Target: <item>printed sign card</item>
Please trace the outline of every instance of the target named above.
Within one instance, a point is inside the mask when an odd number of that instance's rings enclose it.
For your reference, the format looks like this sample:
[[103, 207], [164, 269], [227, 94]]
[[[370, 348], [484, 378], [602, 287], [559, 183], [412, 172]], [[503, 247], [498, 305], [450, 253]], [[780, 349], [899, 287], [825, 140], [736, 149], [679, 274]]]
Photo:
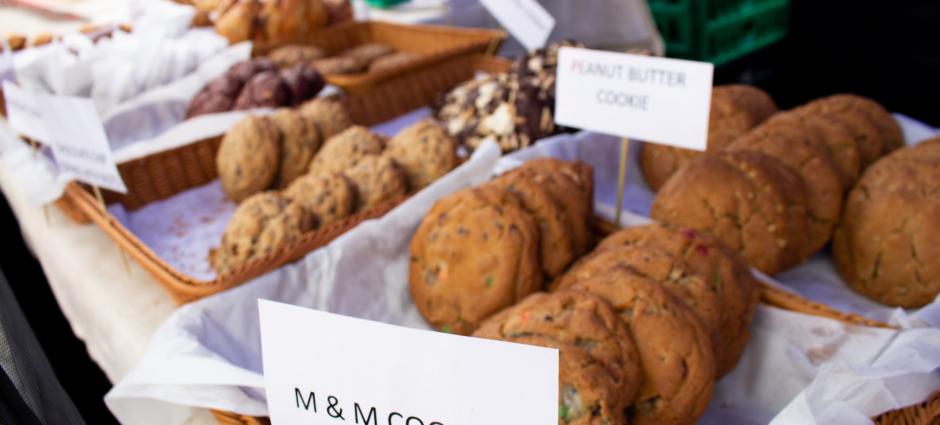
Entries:
[[406, 328], [322, 312], [259, 299], [263, 365], [269, 411], [273, 425], [357, 424], [380, 425], [556, 425], [558, 421], [558, 350]]
[[528, 50], [533, 50], [544, 47], [556, 23], [550, 13], [535, 0], [480, 0], [480, 2], [496, 19], [506, 29]]
[[565, 47], [560, 50], [557, 76], [555, 121], [561, 125], [690, 149], [706, 150], [713, 72], [713, 64], [706, 63]]

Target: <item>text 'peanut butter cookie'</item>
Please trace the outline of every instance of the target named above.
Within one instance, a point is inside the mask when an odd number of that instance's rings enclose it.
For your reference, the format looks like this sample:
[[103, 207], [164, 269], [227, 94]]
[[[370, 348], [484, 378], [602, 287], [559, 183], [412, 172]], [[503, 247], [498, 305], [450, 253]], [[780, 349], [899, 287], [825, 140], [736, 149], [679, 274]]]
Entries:
[[538, 256], [539, 235], [536, 223], [525, 211], [517, 197], [507, 191], [493, 187], [484, 187], [464, 190], [450, 195], [437, 202], [421, 222], [411, 242], [411, 256], [409, 270], [409, 280], [411, 295], [420, 313], [434, 327], [441, 330], [463, 334], [471, 334], [484, 319], [524, 298], [541, 287], [542, 277]]

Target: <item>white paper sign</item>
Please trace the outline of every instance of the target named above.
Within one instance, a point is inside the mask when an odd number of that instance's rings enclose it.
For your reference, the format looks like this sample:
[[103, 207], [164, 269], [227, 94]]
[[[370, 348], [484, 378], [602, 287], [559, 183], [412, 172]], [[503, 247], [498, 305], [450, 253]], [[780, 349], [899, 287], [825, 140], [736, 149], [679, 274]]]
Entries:
[[713, 65], [708, 63], [572, 48], [561, 48], [557, 76], [555, 121], [561, 125], [690, 149], [704, 150], [707, 145], [708, 125], [712, 85]]
[[33, 94], [21, 88], [10, 81], [3, 81], [2, 85], [8, 123], [17, 132], [30, 138], [47, 143], [49, 140], [38, 99], [42, 96]]
[[507, 30], [528, 50], [533, 50], [543, 47], [547, 41], [556, 23], [553, 16], [535, 0], [480, 0], [480, 2], [497, 20]]
[[266, 394], [270, 416], [274, 425], [312, 424], [427, 425], [557, 425], [558, 395], [558, 354], [556, 350], [413, 329], [332, 314], [259, 299], [261, 341]]
[[60, 172], [59, 179], [75, 179], [95, 186], [126, 194], [127, 189], [116, 166], [107, 138], [93, 102], [86, 98], [58, 96], [42, 96], [38, 98], [53, 154]]

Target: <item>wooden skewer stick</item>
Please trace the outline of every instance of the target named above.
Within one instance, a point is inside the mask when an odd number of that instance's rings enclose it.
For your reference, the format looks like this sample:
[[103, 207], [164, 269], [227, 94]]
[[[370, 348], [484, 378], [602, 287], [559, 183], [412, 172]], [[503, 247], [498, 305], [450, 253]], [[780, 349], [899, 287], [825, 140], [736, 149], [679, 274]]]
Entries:
[[[92, 186], [93, 190], [95, 196], [102, 213], [108, 216], [107, 208], [100, 189], [98, 186]], [[119, 246], [117, 246], [124, 270], [130, 276], [130, 266], [125, 252]], [[109, 216], [108, 225], [113, 225]]]
[[486, 51], [486, 55], [488, 56], [492, 56], [496, 55], [497, 52], [499, 47], [500, 41], [498, 38], [493, 38], [489, 43]]
[[622, 138], [621, 140], [619, 164], [616, 207], [615, 218], [615, 222], [619, 227], [621, 224], [621, 216], [623, 200], [623, 195], [625, 184], [628, 154], [630, 145], [630, 139], [626, 138]]

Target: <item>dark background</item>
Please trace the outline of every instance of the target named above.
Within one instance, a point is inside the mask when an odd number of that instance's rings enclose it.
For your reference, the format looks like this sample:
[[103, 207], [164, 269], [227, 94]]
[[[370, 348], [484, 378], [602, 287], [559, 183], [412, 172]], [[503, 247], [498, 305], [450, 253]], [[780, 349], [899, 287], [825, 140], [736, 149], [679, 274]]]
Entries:
[[[793, 0], [789, 35], [786, 40], [767, 49], [716, 69], [716, 84], [739, 82], [755, 84], [767, 90], [782, 108], [789, 108], [825, 95], [842, 92], [856, 93], [876, 99], [892, 111], [902, 113], [935, 126], [940, 126], [940, 34], [936, 27], [940, 20], [940, 1], [908, 1], [884, 2], [816, 0]], [[4, 199], [0, 209], [0, 225], [4, 236], [4, 255], [0, 255], [0, 264], [63, 385], [89, 423], [100, 424], [116, 423], [105, 407], [101, 397], [111, 386], [98, 367], [89, 359], [83, 343], [76, 339], [58, 308], [39, 266], [25, 246], [16, 223]]]

